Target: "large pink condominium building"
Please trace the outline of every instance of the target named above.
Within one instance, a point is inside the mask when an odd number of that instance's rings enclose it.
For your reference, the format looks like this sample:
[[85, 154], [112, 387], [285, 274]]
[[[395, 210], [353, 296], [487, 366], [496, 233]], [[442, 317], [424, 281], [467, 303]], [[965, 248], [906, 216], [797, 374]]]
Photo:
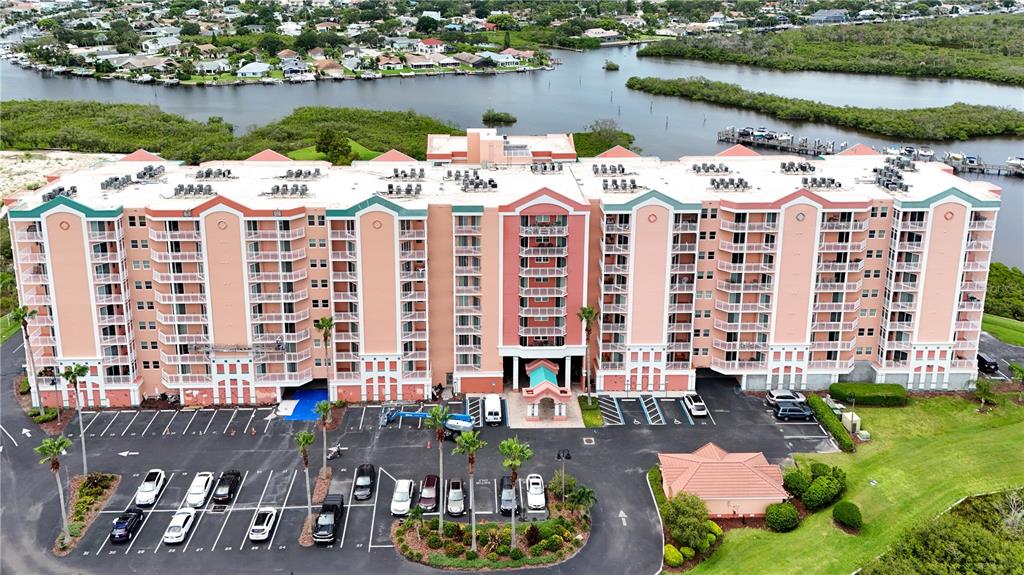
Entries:
[[[875, 154], [862, 146], [829, 158], [763, 157], [738, 146], [716, 156], [662, 160], [615, 148], [593, 159], [576, 159], [567, 135], [505, 139], [483, 130], [464, 137], [432, 137], [427, 162], [394, 151], [350, 167], [293, 161], [269, 150], [245, 160], [184, 166], [141, 151], [88, 169], [52, 177], [46, 186], [7, 199], [21, 302], [39, 312], [30, 322], [26, 353], [34, 404], [72, 403], [75, 391], [53, 373], [76, 363], [89, 366], [80, 388], [87, 405], [132, 405], [159, 393], [179, 394], [184, 404], [269, 403], [306, 384], [327, 386], [332, 400], [421, 400], [440, 382], [464, 393], [516, 390], [529, 385], [525, 364], [542, 357], [558, 368], [558, 385], [579, 385], [585, 369], [599, 393], [677, 395], [693, 389], [698, 369], [734, 376], [745, 389], [818, 389], [840, 380], [897, 382], [918, 390], [962, 388], [972, 382], [1000, 189], [988, 183], [964, 181], [939, 163], [912, 163]], [[598, 311], [591, 338], [576, 313], [586, 305]]]

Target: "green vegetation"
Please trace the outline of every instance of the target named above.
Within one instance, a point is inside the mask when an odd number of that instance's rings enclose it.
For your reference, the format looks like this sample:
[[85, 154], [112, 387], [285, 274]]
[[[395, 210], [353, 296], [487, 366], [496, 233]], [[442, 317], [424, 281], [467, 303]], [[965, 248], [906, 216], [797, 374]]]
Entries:
[[855, 446], [849, 434], [843, 426], [839, 418], [825, 403], [823, 399], [815, 395], [808, 395], [806, 401], [813, 411], [818, 420], [835, 440], [840, 449], [845, 452], [851, 452], [855, 450]]
[[577, 397], [579, 406], [582, 414], [584, 424], [588, 428], [595, 428], [605, 426], [598, 402], [589, 403], [585, 396], [581, 395]]
[[962, 140], [982, 136], [1009, 136], [1024, 137], [1024, 112], [1007, 108], [959, 103], [943, 107], [910, 109], [864, 108], [846, 106], [835, 106], [819, 102], [745, 90], [738, 85], [713, 81], [700, 77], [671, 79], [631, 77], [626, 84], [628, 88], [657, 95], [678, 97], [755, 111], [781, 119], [814, 122], [850, 128], [892, 137], [921, 140]]
[[1005, 343], [1017, 346], [1024, 346], [1024, 322], [1008, 318], [996, 316], [989, 314], [984, 314], [982, 324], [983, 331], [987, 332], [1001, 341]]
[[780, 533], [791, 531], [799, 525], [799, 515], [797, 509], [792, 503], [786, 502], [782, 503], [769, 504], [765, 511], [765, 522], [767, 527], [772, 530]]
[[483, 33], [489, 42], [504, 46], [507, 36], [509, 46], [519, 49], [535, 49], [543, 47], [555, 47], [579, 49], [591, 49], [600, 47], [600, 41], [594, 38], [573, 36], [561, 28], [553, 28], [542, 26], [529, 26], [520, 30], [508, 31], [492, 31]]
[[20, 330], [20, 325], [16, 322], [11, 320], [9, 313], [8, 315], [0, 316], [0, 343], [6, 342], [11, 337]]
[[835, 383], [830, 386], [829, 391], [831, 396], [840, 401], [854, 403], [858, 406], [870, 405], [875, 406], [905, 406], [908, 400], [905, 387], [898, 384], [856, 383]]
[[618, 71], [620, 68], [618, 64], [610, 60], [606, 60], [603, 69], [607, 71]]
[[861, 573], [865, 575], [895, 575], [905, 573], [967, 573], [1018, 574], [1024, 565], [1024, 539], [1022, 530], [1020, 509], [1024, 495], [1019, 488], [1007, 491], [969, 498], [946, 513], [907, 531], [891, 550], [871, 561]]
[[41, 411], [35, 408], [33, 408], [35, 415], [31, 415], [31, 410], [30, 415], [35, 423], [40, 424], [56, 420], [59, 413], [57, 408], [51, 407], [44, 407]]
[[95, 472], [88, 475], [78, 488], [77, 497], [73, 511], [73, 521], [80, 522], [84, 521], [97, 502], [103, 499], [106, 491], [112, 487], [117, 478], [116, 475]]
[[985, 303], [985, 312], [992, 315], [1024, 321], [1024, 273], [1020, 268], [1006, 266], [1005, 264], [995, 262], [990, 265]]
[[838, 502], [833, 508], [832, 516], [835, 521], [851, 529], [858, 530], [862, 527], [862, 516], [859, 507], [854, 503], [846, 500]]
[[587, 131], [572, 133], [578, 157], [594, 157], [617, 145], [627, 148], [631, 147], [635, 138], [632, 134], [621, 130], [616, 121], [609, 119], [602, 119], [596, 121], [588, 127]]
[[[865, 522], [858, 537], [851, 537], [834, 526], [830, 513], [816, 513], [805, 518], [799, 529], [784, 535], [758, 529], [732, 529], [715, 554], [693, 569], [694, 575], [748, 573], [799, 573], [807, 575], [849, 573], [875, 558], [879, 552], [897, 543], [905, 531], [931, 519], [962, 497], [1017, 485], [1024, 476], [1024, 458], [1012, 457], [1024, 440], [1024, 407], [1000, 395], [1001, 408], [980, 415], [976, 403], [958, 397], [943, 396], [926, 399], [912, 398], [904, 409], [857, 406], [864, 427], [872, 432], [872, 441], [859, 446], [856, 453], [813, 454], [815, 460], [841, 467], [847, 474], [847, 490], [843, 498], [859, 505]], [[822, 549], [828, 552], [793, 553], [793, 549]], [[805, 455], [796, 455], [802, 467], [810, 462]], [[921, 572], [911, 568], [897, 573]]]
[[[672, 498], [667, 498], [662, 486], [662, 475], [659, 466], [655, 466], [647, 472], [648, 481], [655, 498], [666, 534], [666, 545], [672, 545], [686, 560], [699, 555], [703, 561], [712, 555], [716, 543], [722, 538], [723, 529], [708, 518], [708, 511], [703, 501], [695, 495], [685, 492], [678, 493]], [[668, 553], [666, 553], [666, 563], [670, 568], [675, 566], [668, 563]]]
[[31, 391], [31, 385], [27, 377], [21, 379], [18, 384], [18, 388], [17, 393], [20, 395], [28, 395]]
[[488, 127], [499, 126], [512, 125], [517, 122], [517, 117], [507, 112], [498, 112], [493, 109], [487, 109], [482, 116], [482, 123]]
[[709, 35], [651, 44], [638, 51], [638, 56], [673, 57], [751, 65], [782, 70], [818, 70], [822, 71], [970, 79], [1024, 85], [1024, 45], [1020, 41], [1024, 15], [1001, 15], [954, 18], [940, 18], [855, 26], [813, 26], [769, 34]]
[[193, 164], [212, 159], [243, 159], [267, 148], [286, 154], [315, 145], [319, 134], [325, 131], [353, 135], [360, 145], [351, 149], [361, 157], [382, 150], [396, 149], [421, 160], [425, 157], [426, 135], [432, 133], [463, 133], [453, 127], [434, 119], [411, 112], [380, 111], [352, 108], [300, 107], [284, 118], [237, 137], [232, 134], [232, 126], [215, 117], [204, 123], [165, 113], [154, 106], [73, 101], [22, 101], [5, 102], [0, 114], [4, 129], [0, 137], [0, 145], [5, 149], [62, 149], [85, 152], [128, 152], [143, 148], [167, 158]]

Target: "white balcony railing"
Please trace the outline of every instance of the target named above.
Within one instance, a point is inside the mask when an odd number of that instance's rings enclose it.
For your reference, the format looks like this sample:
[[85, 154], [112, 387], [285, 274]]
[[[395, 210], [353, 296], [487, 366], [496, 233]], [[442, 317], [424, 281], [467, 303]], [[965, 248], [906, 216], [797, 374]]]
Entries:
[[161, 362], [165, 364], [204, 364], [209, 363], [209, 359], [206, 354], [168, 354], [160, 351]]
[[148, 231], [150, 241], [201, 241], [201, 232], [197, 230], [189, 230], [167, 231], [150, 228]]
[[341, 292], [333, 292], [332, 297], [334, 301], [339, 302], [353, 302], [358, 301], [358, 292], [354, 291], [343, 291]]
[[304, 289], [296, 292], [288, 292], [250, 293], [249, 297], [251, 303], [294, 303], [299, 302], [308, 298], [308, 291]]
[[854, 330], [858, 326], [858, 321], [853, 321], [849, 322], [812, 322], [812, 331], [817, 331], [821, 332], [834, 331], [845, 332]]
[[842, 221], [838, 220], [828, 220], [821, 222], [820, 230], [825, 231], [840, 231], [861, 232], [867, 230], [869, 226], [869, 220], [863, 220]]
[[251, 319], [253, 323], [295, 323], [310, 319], [310, 309], [304, 309], [293, 313], [275, 313], [253, 314]]
[[303, 280], [308, 277], [308, 271], [304, 268], [299, 270], [290, 272], [264, 272], [250, 273], [248, 278], [250, 282], [258, 283], [267, 282], [277, 283], [278, 282], [295, 282]]
[[773, 289], [773, 283], [747, 282], [733, 282], [720, 280], [717, 284], [717, 289], [728, 292], [753, 292], [760, 293], [771, 292]]
[[989, 219], [974, 219], [969, 222], [968, 229], [972, 231], [991, 230], [995, 230], [995, 220]]
[[184, 263], [195, 262], [203, 262], [203, 253], [199, 251], [181, 251], [177, 252], [161, 251], [151, 251], [151, 257], [154, 261], [162, 263], [169, 263], [180, 262]]
[[341, 230], [330, 230], [330, 240], [352, 240], [356, 239], [356, 234], [354, 230], [343, 229]]
[[[565, 297], [567, 293], [567, 289], [563, 287], [520, 287], [520, 296], [533, 298], [542, 297]], [[456, 286], [457, 288], [464, 286]], [[457, 289], [456, 293], [459, 293]]]
[[207, 345], [211, 342], [208, 334], [180, 334], [159, 332], [158, 337], [159, 342], [167, 345], [190, 344], [198, 344]]
[[[104, 315], [102, 314], [98, 316], [98, 323], [100, 326], [111, 325], [121, 325], [125, 324], [126, 319], [126, 315]], [[38, 317], [49, 317], [47, 316], [35, 316]], [[51, 324], [52, 326], [52, 318], [50, 318]]]
[[773, 232], [777, 230], [778, 226], [777, 222], [737, 222], [724, 219], [720, 219], [720, 226], [722, 230], [733, 232]]
[[331, 259], [335, 261], [353, 261], [357, 260], [358, 255], [355, 250], [343, 250], [339, 251], [331, 251]]
[[740, 243], [721, 241], [718, 246], [724, 251], [742, 253], [746, 252], [753, 253], [774, 253], [778, 245], [774, 243]]
[[817, 266], [817, 272], [858, 272], [863, 270], [865, 264], [863, 260], [847, 262], [819, 262]]
[[172, 387], [195, 386], [193, 385], [207, 386], [212, 385], [212, 376], [208, 374], [161, 374], [162, 383], [166, 386]]
[[481, 232], [481, 227], [478, 225], [454, 225], [454, 235], [479, 235]]
[[762, 361], [732, 361], [716, 358], [712, 358], [712, 367], [717, 370], [738, 371], [743, 371], [762, 370], [766, 368], [766, 363]]
[[566, 328], [563, 326], [553, 326], [549, 327], [519, 327], [519, 335], [526, 337], [553, 337], [564, 336], [566, 333]]
[[342, 271], [340, 272], [332, 272], [331, 277], [333, 282], [343, 282], [358, 281], [358, 273], [353, 271]]
[[921, 270], [921, 261], [898, 261], [892, 263], [891, 268], [893, 271], [900, 272], [916, 272]]
[[756, 263], [734, 263], [721, 260], [718, 260], [716, 265], [719, 270], [725, 271], [731, 273], [770, 273], [774, 272], [774, 264]]
[[275, 332], [256, 334], [252, 337], [255, 343], [270, 344], [275, 344], [279, 342], [288, 343], [297, 343], [310, 338], [310, 329], [306, 329], [293, 333]]
[[808, 362], [808, 369], [817, 370], [824, 370], [847, 371], [853, 369], [856, 361], [852, 358], [844, 360], [821, 360]]
[[852, 302], [815, 302], [813, 305], [813, 312], [848, 312], [857, 311], [861, 306], [860, 299]]
[[157, 303], [164, 304], [183, 304], [206, 303], [207, 297], [205, 293], [193, 293], [175, 294], [159, 292], [156, 292], [155, 297]]
[[[567, 267], [528, 267], [524, 268], [520, 267], [520, 277], [562, 277], [567, 276]], [[479, 268], [477, 268], [477, 273], [479, 273]], [[604, 272], [608, 273], [607, 268]]]
[[769, 324], [757, 322], [730, 322], [719, 320], [715, 320], [714, 325], [715, 329], [732, 332], [768, 332], [770, 328]]
[[419, 228], [421, 229], [399, 229], [399, 240], [408, 240], [412, 241], [423, 240], [427, 239], [427, 233], [426, 229]]
[[715, 309], [731, 313], [766, 313], [772, 310], [770, 304], [752, 303], [732, 303], [719, 300], [715, 300]]
[[828, 341], [811, 341], [811, 351], [849, 351], [853, 350], [855, 344], [855, 340]]
[[[427, 290], [419, 290], [413, 289], [411, 290], [402, 290], [400, 293], [401, 300], [406, 301], [426, 301], [427, 297]], [[465, 286], [457, 286], [460, 287], [467, 287]]]
[[251, 241], [268, 240], [296, 240], [305, 236], [305, 227], [293, 229], [283, 230], [246, 230], [246, 239]]
[[544, 225], [528, 225], [526, 226], [520, 226], [520, 235], [527, 237], [541, 237], [564, 236], [568, 234], [568, 227], [555, 225], [548, 226]]
[[818, 282], [815, 287], [817, 292], [856, 292], [861, 290], [863, 283], [861, 280], [856, 282]]
[[726, 351], [767, 351], [768, 347], [768, 342], [746, 341], [726, 341], [718, 339], [713, 339], [713, 347]]
[[306, 257], [305, 249], [301, 249], [286, 251], [247, 251], [246, 256], [247, 260], [253, 262], [266, 262], [295, 261], [300, 260]]
[[198, 273], [166, 273], [157, 271], [153, 271], [152, 276], [155, 282], [163, 284], [178, 283], [204, 283], [206, 278], [204, 274]]
[[866, 246], [866, 241], [862, 240], [858, 242], [823, 242], [819, 244], [819, 252], [860, 252], [865, 250]]
[[[525, 257], [566, 257], [568, 253], [568, 248], [563, 246], [564, 247], [520, 247], [520, 256]], [[456, 255], [462, 255], [457, 250]], [[470, 254], [474, 256], [479, 254]]]
[[401, 250], [399, 256], [401, 261], [407, 261], [422, 260], [426, 259], [426, 250]]
[[564, 306], [552, 307], [539, 307], [532, 306], [528, 307], [520, 308], [519, 315], [525, 317], [553, 317], [566, 315], [566, 309]]
[[312, 379], [312, 369], [306, 369], [298, 372], [270, 373], [256, 374], [255, 379], [257, 383], [269, 383], [279, 385], [291, 385], [304, 384]]
[[175, 324], [198, 324], [205, 325], [209, 323], [209, 316], [205, 314], [167, 314], [159, 312], [157, 314], [157, 319], [160, 323], [172, 325]]

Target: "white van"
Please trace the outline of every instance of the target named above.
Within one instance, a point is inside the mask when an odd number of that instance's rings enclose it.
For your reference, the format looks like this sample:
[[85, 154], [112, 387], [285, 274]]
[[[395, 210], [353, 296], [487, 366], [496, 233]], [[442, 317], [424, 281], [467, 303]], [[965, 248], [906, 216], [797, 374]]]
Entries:
[[484, 397], [484, 422], [490, 425], [500, 425], [502, 422], [502, 404], [499, 395], [495, 394], [489, 394]]

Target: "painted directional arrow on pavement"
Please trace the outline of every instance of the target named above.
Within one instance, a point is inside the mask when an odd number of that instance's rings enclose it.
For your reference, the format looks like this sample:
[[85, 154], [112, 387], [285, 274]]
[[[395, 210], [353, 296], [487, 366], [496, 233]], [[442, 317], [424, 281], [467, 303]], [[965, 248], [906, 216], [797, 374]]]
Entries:
[[139, 452], [131, 451], [123, 451], [118, 453], [118, 455], [122, 456], [122, 457], [135, 456], [139, 455]]
[[627, 525], [627, 516], [623, 510], [620, 510], [618, 516], [621, 520], [622, 521], [622, 525], [625, 526]]
[[23, 435], [27, 437], [31, 437], [31, 432], [27, 428], [23, 428], [21, 432], [22, 434]]

